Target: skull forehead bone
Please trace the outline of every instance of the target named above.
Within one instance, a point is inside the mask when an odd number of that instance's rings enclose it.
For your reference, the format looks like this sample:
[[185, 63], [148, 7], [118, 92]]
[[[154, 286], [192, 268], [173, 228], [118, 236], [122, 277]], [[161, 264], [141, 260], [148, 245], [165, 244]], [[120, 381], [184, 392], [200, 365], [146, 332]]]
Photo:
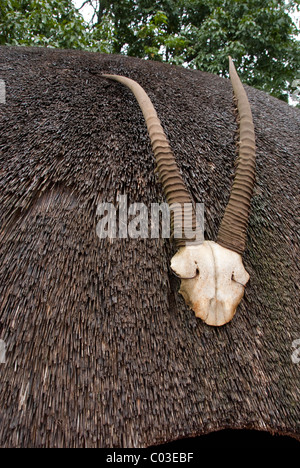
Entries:
[[249, 275], [243, 265], [241, 255], [226, 248], [212, 241], [205, 241], [200, 245], [189, 245], [181, 248], [172, 259], [171, 263], [171, 267], [175, 274], [181, 278], [181, 287], [179, 292], [183, 297], [185, 301], [195, 313], [196, 316], [201, 318], [206, 324], [214, 326], [221, 326], [228, 322], [232, 319], [241, 300], [244, 294], [244, 288], [249, 279]]

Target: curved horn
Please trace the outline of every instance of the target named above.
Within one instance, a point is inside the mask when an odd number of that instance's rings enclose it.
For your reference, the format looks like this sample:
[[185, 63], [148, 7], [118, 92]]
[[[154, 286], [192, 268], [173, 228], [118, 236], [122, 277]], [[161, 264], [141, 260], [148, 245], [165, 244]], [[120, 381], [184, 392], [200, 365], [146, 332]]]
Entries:
[[237, 103], [239, 118], [239, 155], [237, 161], [236, 171], [229, 201], [225, 211], [224, 216], [219, 229], [217, 240], [218, 244], [240, 254], [244, 252], [246, 245], [246, 239], [250, 205], [255, 179], [255, 136], [252, 115], [250, 105], [244, 88], [239, 78], [231, 57], [229, 57], [230, 69], [230, 77]]
[[[184, 222], [189, 226], [195, 229], [197, 225], [194, 209], [191, 208], [192, 204], [192, 200], [189, 193], [186, 188], [169, 143], [153, 105], [149, 97], [140, 85], [132, 79], [117, 75], [110, 75], [104, 74], [103, 77], [114, 80], [128, 87], [134, 94], [143, 113], [147, 126], [153, 150], [157, 165], [157, 171], [159, 174], [167, 201], [169, 206], [174, 205], [172, 212], [172, 231], [174, 232], [176, 227], [183, 227], [183, 214], [184, 204], [190, 204], [188, 209], [186, 206]], [[196, 235], [196, 241], [190, 239], [178, 238], [174, 239], [178, 248], [185, 246], [187, 242], [193, 242], [197, 245], [197, 239], [202, 237]]]

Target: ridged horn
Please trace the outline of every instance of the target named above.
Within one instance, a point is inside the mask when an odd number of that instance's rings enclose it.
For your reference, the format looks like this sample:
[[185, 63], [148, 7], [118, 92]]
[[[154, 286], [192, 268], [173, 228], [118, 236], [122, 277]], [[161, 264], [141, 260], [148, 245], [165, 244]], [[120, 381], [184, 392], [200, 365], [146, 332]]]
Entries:
[[251, 199], [255, 180], [255, 138], [254, 127], [250, 105], [244, 88], [237, 73], [231, 57], [229, 57], [229, 65], [230, 77], [237, 104], [239, 119], [239, 154], [237, 160], [235, 176], [229, 200], [219, 230], [217, 240], [218, 244], [242, 255], [246, 247], [246, 242], [248, 222]]
[[[184, 204], [192, 204], [192, 200], [188, 191], [186, 188], [178, 167], [175, 158], [154, 107], [149, 97], [142, 87], [135, 81], [126, 77], [116, 75], [102, 74], [103, 77], [116, 81], [124, 85], [130, 89], [136, 98], [144, 116], [149, 134], [157, 166], [157, 170], [162, 184], [165, 196], [169, 206], [178, 204], [177, 210], [175, 206], [171, 213], [171, 222], [172, 234], [174, 234], [175, 228], [184, 226], [182, 217]], [[185, 211], [185, 223], [189, 222], [188, 226], [195, 228], [197, 227], [195, 212], [193, 208]], [[178, 248], [185, 246], [188, 243], [194, 242], [196, 244], [201, 242], [194, 241], [190, 239], [185, 239], [183, 234], [183, 238], [173, 238]], [[199, 231], [199, 238], [197, 233], [197, 239], [202, 239]]]

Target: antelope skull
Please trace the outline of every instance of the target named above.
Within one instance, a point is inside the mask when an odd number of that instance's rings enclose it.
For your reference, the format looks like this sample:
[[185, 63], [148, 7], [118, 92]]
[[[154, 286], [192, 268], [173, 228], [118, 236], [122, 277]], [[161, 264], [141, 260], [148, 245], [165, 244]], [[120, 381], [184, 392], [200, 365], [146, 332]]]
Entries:
[[196, 316], [199, 317], [209, 325], [219, 326], [224, 324], [231, 320], [244, 294], [244, 287], [250, 278], [243, 265], [241, 255], [223, 247], [212, 241], [204, 241], [203, 245], [192, 246], [188, 246], [181, 248], [171, 261], [171, 269], [182, 279], [180, 292], [184, 298], [186, 303], [194, 310]]
[[[234, 182], [232, 188], [230, 198], [223, 217], [216, 242], [210, 241], [199, 242], [197, 233], [200, 228], [197, 224], [195, 213], [191, 208], [189, 224], [195, 228], [195, 238], [194, 243], [184, 238], [174, 239], [179, 250], [171, 260], [171, 267], [175, 274], [181, 278], [181, 286], [180, 291], [185, 301], [194, 311], [196, 315], [209, 325], [220, 326], [230, 321], [233, 317], [244, 294], [244, 288], [250, 277], [243, 266], [242, 255], [246, 246], [246, 236], [250, 204], [255, 178], [255, 137], [251, 110], [246, 93], [238, 76], [230, 56], [230, 76], [237, 104], [239, 116], [239, 151]], [[182, 207], [186, 204], [192, 205], [192, 200], [185, 185], [169, 143], [156, 112], [148, 96], [138, 83], [126, 77], [115, 75], [102, 75], [105, 77], [120, 82], [129, 88], [134, 94], [139, 104], [145, 118], [157, 166], [157, 171], [161, 180], [166, 198], [169, 205], [175, 208], [172, 215], [172, 227], [182, 223]]]

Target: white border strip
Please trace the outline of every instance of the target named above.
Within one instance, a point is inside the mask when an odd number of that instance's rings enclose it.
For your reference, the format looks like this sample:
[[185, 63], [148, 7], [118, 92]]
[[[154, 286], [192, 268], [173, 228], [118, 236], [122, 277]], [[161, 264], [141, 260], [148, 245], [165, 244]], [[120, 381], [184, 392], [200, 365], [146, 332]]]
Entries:
[[0, 103], [2, 104], [6, 104], [6, 85], [4, 80], [0, 79]]
[[5, 364], [6, 362], [6, 343], [2, 340], [0, 340], [0, 364]]

